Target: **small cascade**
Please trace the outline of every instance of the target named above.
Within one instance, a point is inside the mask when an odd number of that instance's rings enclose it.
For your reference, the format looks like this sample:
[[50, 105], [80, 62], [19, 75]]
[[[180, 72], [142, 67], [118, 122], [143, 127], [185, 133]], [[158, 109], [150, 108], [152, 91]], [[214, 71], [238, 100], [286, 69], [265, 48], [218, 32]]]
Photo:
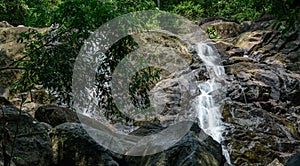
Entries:
[[[224, 94], [222, 81], [224, 81], [223, 77], [225, 74], [224, 66], [220, 65], [220, 61], [219, 54], [215, 51], [214, 51], [212, 47], [204, 43], [198, 43], [196, 46], [196, 51], [198, 56], [202, 59], [204, 64], [205, 64], [209, 74], [210, 79], [205, 82], [203, 82], [198, 85], [201, 92], [201, 95], [198, 96], [197, 106], [199, 125], [203, 130], [215, 140], [220, 144], [223, 139], [222, 134], [224, 129], [221, 112], [220, 111], [220, 101], [217, 100], [218, 96], [222, 101], [222, 93]], [[230, 165], [230, 158], [228, 152], [223, 148], [223, 154]]]

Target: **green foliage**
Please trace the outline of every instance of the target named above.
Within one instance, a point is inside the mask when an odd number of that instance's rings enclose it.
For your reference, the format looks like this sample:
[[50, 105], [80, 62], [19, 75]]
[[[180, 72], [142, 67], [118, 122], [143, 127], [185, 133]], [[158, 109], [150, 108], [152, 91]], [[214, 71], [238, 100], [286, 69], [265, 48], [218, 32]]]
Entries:
[[161, 72], [164, 70], [162, 69], [152, 67], [148, 67], [141, 70], [134, 75], [129, 86], [129, 91], [133, 104], [138, 108], [144, 109], [150, 107], [150, 100], [148, 96], [148, 92], [152, 89], [159, 80], [160, 78]]
[[51, 94], [57, 95], [58, 101], [65, 103], [70, 104], [71, 98], [70, 91], [71, 93], [71, 87], [72, 65], [75, 60], [76, 56], [76, 50], [79, 50], [80, 48], [78, 41], [72, 40], [73, 34], [67, 34], [61, 29], [58, 33], [61, 35], [53, 37], [54, 38], [50, 37], [46, 34], [41, 33], [35, 30], [30, 30], [29, 32], [21, 35], [20, 41], [27, 38], [31, 38], [31, 40], [26, 40], [25, 44], [26, 50], [23, 55], [27, 57], [26, 60], [20, 61], [17, 65], [25, 69], [24, 73], [20, 79], [16, 83], [14, 87], [22, 91], [27, 91], [34, 88], [35, 85], [42, 85], [49, 90]]
[[283, 0], [279, 2], [277, 2], [277, 5], [273, 5], [270, 13], [277, 16], [277, 20], [276, 24], [274, 24], [273, 28], [281, 31], [284, 36], [288, 36], [289, 32], [293, 30], [295, 30], [296, 25], [299, 25], [300, 23], [300, 18], [299, 20], [300, 12], [300, 5], [299, 1], [289, 0]]
[[203, 11], [204, 11], [201, 5], [199, 4], [195, 4], [194, 2], [190, 1], [184, 1], [174, 7], [173, 12], [188, 18], [192, 20], [196, 20], [198, 18], [203, 16]]
[[204, 17], [221, 16], [228, 19], [232, 21], [239, 22], [256, 20], [263, 16], [268, 15], [272, 16], [278, 20], [277, 24], [274, 25], [274, 28], [282, 31], [283, 35], [287, 35], [290, 31], [294, 30], [296, 25], [299, 25], [300, 5], [298, 1], [292, 0], [267, 0], [263, 1], [255, 0], [190, 0], [182, 2], [175, 0], [165, 0], [161, 5], [161, 9], [174, 12], [184, 16], [190, 19], [195, 20], [200, 17]]
[[208, 34], [210, 39], [217, 39], [221, 37], [216, 28], [214, 27], [216, 26], [209, 26], [207, 29], [207, 34]]
[[0, 18], [1, 22], [3, 20], [7, 21], [11, 24], [16, 26], [17, 25], [25, 25], [30, 26], [41, 27], [50, 25], [50, 19], [54, 10], [58, 7], [56, 6], [62, 1], [60, 0], [1, 0], [0, 5]]
[[25, 4], [23, 0], [1, 0], [0, 5], [0, 18], [1, 22], [3, 20], [7, 21], [11, 24], [13, 25], [17, 25], [24, 24], [25, 18], [25, 11], [27, 7], [26, 2]]
[[[17, 63], [18, 67], [26, 69], [20, 80], [13, 86], [20, 91], [27, 91], [31, 89], [36, 85], [43, 85], [44, 88], [48, 89], [51, 94], [55, 96], [57, 101], [72, 106], [71, 85], [73, 64], [85, 39], [90, 35], [90, 33], [106, 22], [120, 15], [137, 10], [154, 9], [154, 3], [150, 3], [145, 0], [136, 1], [132, 0], [122, 1], [77, 0], [65, 0], [60, 3], [52, 14], [50, 22], [59, 24], [59, 28], [50, 30], [46, 33], [41, 33], [35, 30], [30, 31], [22, 34], [19, 40], [20, 42], [24, 41], [26, 49], [24, 53], [25, 58], [21, 61]], [[106, 76], [110, 75], [119, 62], [131, 51], [137, 46], [130, 35], [114, 44], [107, 53], [103, 63], [99, 67], [99, 71], [96, 77], [96, 83], [98, 90], [99, 102], [99, 106], [108, 110], [105, 114], [108, 117], [115, 115], [122, 117], [128, 121], [116, 107], [112, 100], [110, 87], [104, 86], [111, 81], [111, 77]], [[132, 6], [140, 1], [140, 5]]]
[[50, 26], [53, 20], [52, 21], [52, 17], [54, 13], [58, 8], [58, 7], [61, 2], [61, 0], [36, 0], [36, 2], [31, 0], [32, 1], [28, 1], [27, 4], [28, 7], [25, 14], [25, 25], [35, 27], [41, 27]]
[[[66, 15], [78, 18], [80, 14], [87, 15], [83, 20], [89, 19], [93, 19], [97, 26], [99, 25], [99, 19], [89, 16], [96, 16], [94, 12], [97, 12], [102, 20], [104, 15], [108, 18], [113, 18], [118, 15], [136, 11], [154, 9], [156, 0], [106, 0], [102, 1], [88, 0], [84, 1], [80, 0], [2, 0], [0, 3], [0, 20], [5, 20], [14, 25], [24, 24], [25, 25], [39, 27], [48, 26], [52, 23], [57, 22], [57, 19], [66, 17]], [[299, 4], [293, 0], [267, 0], [263, 1], [257, 0], [190, 0], [186, 1], [172, 0], [160, 1], [161, 10], [174, 12], [193, 20], [203, 17], [222, 16], [231, 20], [241, 22], [247, 20], [254, 20], [268, 13], [276, 16], [280, 21], [276, 27], [284, 26], [287, 31], [292, 28], [299, 19]], [[70, 8], [70, 13], [64, 13], [58, 11], [61, 10], [67, 11], [66, 8]], [[99, 12], [98, 8], [102, 8], [103, 12]], [[66, 14], [59, 16], [55, 13]], [[79, 4], [76, 9], [75, 4]], [[110, 14], [106, 12], [110, 10]], [[84, 10], [79, 10], [80, 7]], [[109, 8], [107, 4], [111, 5]], [[78, 11], [82, 12], [74, 13]]]
[[23, 160], [21, 157], [15, 157], [13, 158], [17, 161]]
[[122, 114], [118, 109], [113, 101], [113, 98], [111, 92], [111, 87], [107, 85], [106, 87], [107, 83], [111, 82], [112, 77], [111, 77], [113, 72], [117, 66], [120, 61], [129, 53], [137, 48], [137, 44], [136, 43], [131, 36], [126, 36], [128, 37], [123, 38], [112, 45], [109, 49], [105, 54], [102, 61], [106, 63], [101, 63], [98, 68], [96, 78], [96, 84], [99, 100], [99, 104], [100, 108], [103, 108], [107, 111], [103, 114], [108, 118], [111, 119], [112, 117], [116, 115], [123, 118], [127, 121], [130, 120]]
[[153, 0], [117, 0], [115, 1], [114, 1], [118, 9], [118, 12], [125, 14], [131, 12], [146, 10], [154, 10], [155, 8], [155, 4]]

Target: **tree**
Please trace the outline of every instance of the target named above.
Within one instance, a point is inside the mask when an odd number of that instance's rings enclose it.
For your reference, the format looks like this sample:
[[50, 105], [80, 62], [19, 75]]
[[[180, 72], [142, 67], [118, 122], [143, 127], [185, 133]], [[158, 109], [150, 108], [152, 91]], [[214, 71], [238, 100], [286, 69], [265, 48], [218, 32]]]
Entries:
[[[88, 0], [64, 0], [57, 8], [51, 17], [51, 22], [59, 26], [44, 34], [34, 30], [22, 34], [19, 40], [20, 42], [24, 41], [26, 49], [24, 56], [17, 64], [16, 62], [17, 67], [25, 69], [24, 73], [21, 78], [13, 87], [21, 91], [27, 91], [31, 89], [36, 85], [43, 85], [52, 95], [56, 97], [56, 100], [63, 104], [72, 105], [72, 71], [75, 60], [85, 40], [89, 37], [92, 32], [104, 23], [120, 15], [137, 10], [155, 9], [155, 4], [151, 1], [142, 0], [136, 1], [132, 0], [120, 1], [110, 1]], [[108, 97], [109, 101], [111, 100], [110, 91], [104, 86], [105, 82], [109, 82], [111, 77], [101, 77], [105, 74], [109, 74], [118, 63], [126, 54], [130, 52], [135, 45], [132, 38], [128, 36], [115, 44], [106, 54], [106, 60], [108, 66], [99, 66], [106, 69], [97, 74], [97, 85], [99, 93], [99, 105], [104, 102], [104, 96]], [[112, 102], [109, 102], [104, 106], [108, 110], [115, 110], [111, 113], [108, 112], [106, 115], [119, 114]], [[37, 21], [44, 18], [40, 18], [35, 20]]]

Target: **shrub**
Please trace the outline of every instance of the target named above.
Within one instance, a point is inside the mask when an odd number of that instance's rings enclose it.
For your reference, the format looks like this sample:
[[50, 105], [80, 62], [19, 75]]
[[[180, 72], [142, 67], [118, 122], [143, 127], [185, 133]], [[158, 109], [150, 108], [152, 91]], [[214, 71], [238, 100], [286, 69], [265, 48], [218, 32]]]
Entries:
[[196, 20], [198, 18], [203, 16], [203, 9], [201, 5], [199, 4], [195, 4], [194, 2], [190, 1], [184, 1], [174, 7], [173, 12], [183, 16], [192, 20]]

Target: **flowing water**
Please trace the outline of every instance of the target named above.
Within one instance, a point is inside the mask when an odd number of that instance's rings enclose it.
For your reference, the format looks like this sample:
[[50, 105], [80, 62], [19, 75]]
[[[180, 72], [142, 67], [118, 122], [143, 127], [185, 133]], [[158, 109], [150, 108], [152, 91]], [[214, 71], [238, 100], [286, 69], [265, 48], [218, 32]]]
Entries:
[[[220, 63], [220, 55], [210, 46], [204, 43], [196, 43], [196, 49], [197, 55], [201, 58], [206, 67], [210, 77], [210, 79], [206, 81], [201, 83], [198, 85], [201, 92], [201, 96], [198, 96], [197, 106], [197, 110], [199, 125], [203, 130], [215, 140], [220, 144], [223, 139], [222, 135], [224, 128], [224, 126], [222, 121], [222, 117], [220, 109], [221, 102], [224, 97], [225, 92], [224, 90], [225, 86], [223, 82], [224, 82], [224, 78], [225, 72], [224, 67]], [[230, 165], [230, 158], [227, 150], [223, 147], [223, 154]]]

